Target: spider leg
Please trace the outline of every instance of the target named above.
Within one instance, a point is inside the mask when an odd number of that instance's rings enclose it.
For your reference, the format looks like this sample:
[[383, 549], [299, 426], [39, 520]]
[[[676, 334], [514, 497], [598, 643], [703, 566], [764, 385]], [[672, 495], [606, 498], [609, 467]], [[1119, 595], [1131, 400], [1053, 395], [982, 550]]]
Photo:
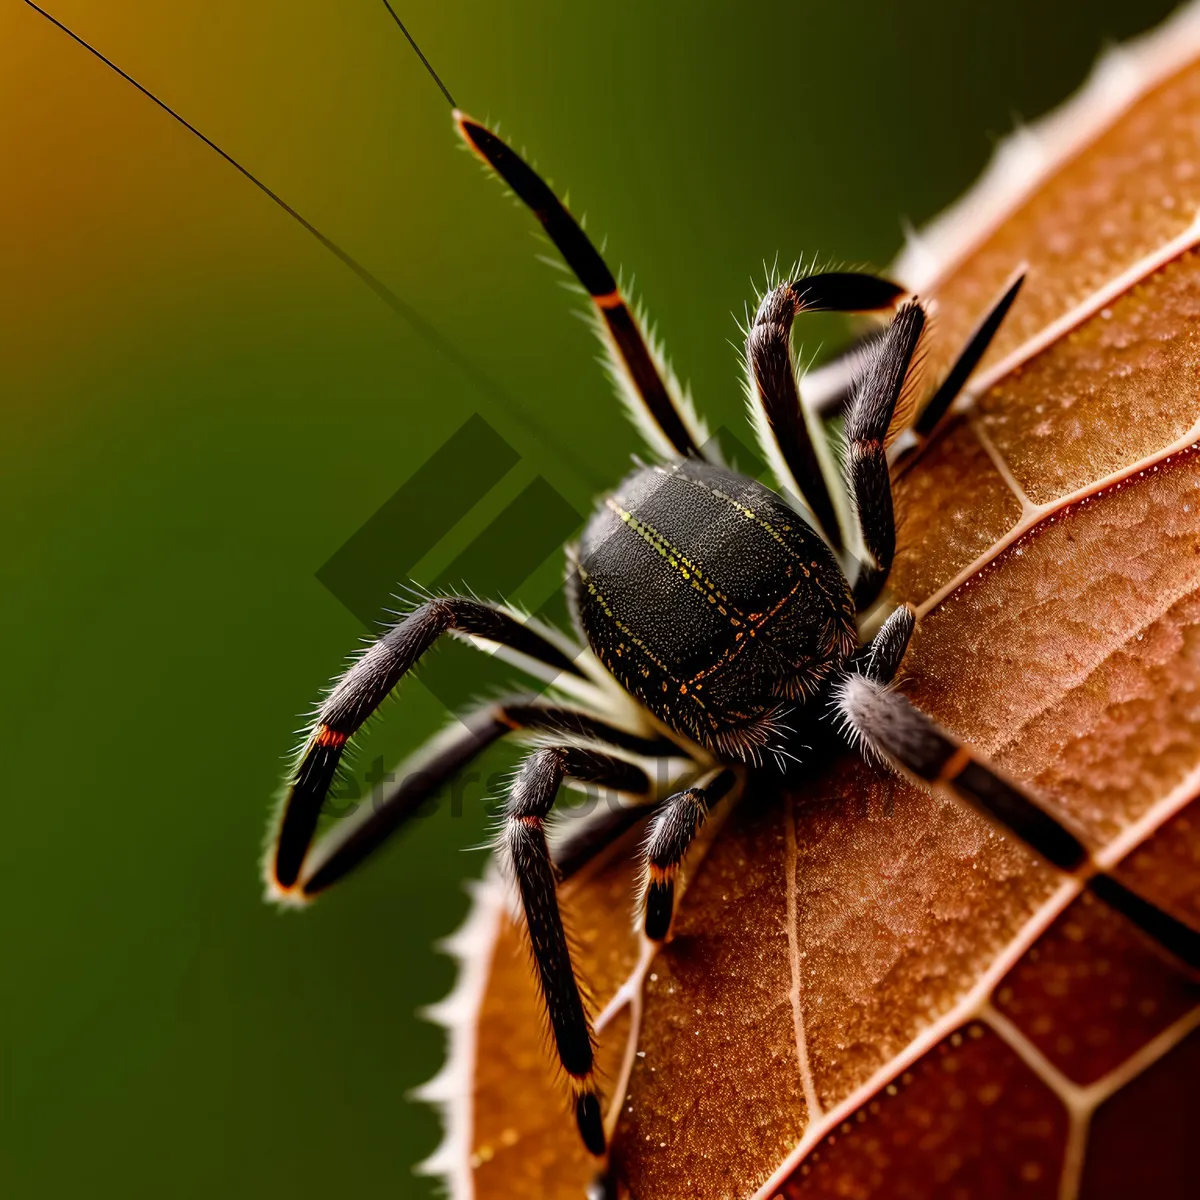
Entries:
[[569, 829], [556, 830], [551, 845], [551, 854], [560, 883], [570, 879], [632, 828], [659, 810], [664, 800], [656, 799], [645, 803], [624, 805], [614, 808], [606, 805], [585, 819], [571, 822]]
[[557, 899], [557, 882], [546, 839], [545, 822], [563, 783], [569, 778], [627, 792], [646, 793], [652, 785], [643, 771], [629, 762], [594, 751], [563, 747], [545, 747], [527, 756], [515, 781], [507, 804], [503, 842], [520, 894], [540, 986], [558, 1058], [574, 1084], [576, 1121], [585, 1146], [593, 1155], [602, 1156], [607, 1148], [600, 1100], [594, 1076], [594, 1050], [591, 1028], [575, 973]]
[[[997, 302], [982, 319], [936, 392], [926, 403], [924, 410], [913, 426], [915, 434], [923, 439], [929, 436], [962, 389], [990, 344], [1024, 282], [1025, 274], [1023, 269], [1016, 273]], [[882, 330], [872, 329], [865, 332], [834, 358], [806, 376], [804, 393], [807, 405], [818, 417], [827, 418], [843, 413], [849, 403], [859, 363], [882, 336]]]
[[652, 941], [663, 941], [668, 933], [674, 910], [675, 879], [686, 852], [708, 816], [710, 808], [730, 791], [737, 779], [735, 771], [724, 769], [709, 776], [707, 781], [672, 795], [658, 808], [651, 822], [643, 853], [645, 864], [645, 934]]
[[852, 655], [849, 665], [851, 669], [880, 684], [890, 683], [895, 676], [907, 650], [915, 624], [915, 614], [913, 609], [906, 604], [895, 610], [882, 625], [871, 642], [861, 648]]
[[389, 629], [341, 676], [321, 706], [284, 802], [273, 867], [274, 884], [285, 894], [296, 882], [322, 807], [349, 739], [444, 632], [451, 632], [483, 638], [571, 676], [587, 678], [562, 649], [503, 608], [459, 596], [428, 601]]
[[[278, 896], [301, 902], [315, 898], [364, 861], [417, 812], [424, 802], [495, 741], [513, 732], [543, 732], [604, 745], [648, 757], [680, 754], [678, 748], [664, 739], [640, 737], [579, 710], [519, 699], [487, 706], [456, 720], [446, 732], [436, 737], [398, 772], [401, 779], [376, 802], [341, 820], [313, 846], [303, 846], [298, 877], [290, 890], [283, 889], [274, 870], [269, 871], [269, 885]], [[623, 807], [617, 812], [637, 811]]]
[[[315, 823], [307, 832], [307, 841], [298, 841], [305, 833], [287, 825], [291, 807], [285, 807], [273, 844], [273, 855], [267, 864], [267, 884], [271, 898], [298, 904], [312, 900], [364, 861], [417, 812], [421, 805], [486, 749], [513, 729], [498, 711], [488, 707], [459, 718], [444, 732], [433, 737], [396, 772], [400, 780], [372, 803], [363, 803], [354, 814], [342, 818], [312, 845]], [[284, 884], [280, 866], [281, 857], [288, 864], [298, 860], [291, 884]], [[285, 837], [297, 839], [295, 846], [285, 847]]]
[[868, 558], [862, 566], [854, 584], [854, 599], [860, 612], [878, 597], [891, 568], [896, 540], [890, 474], [886, 453], [889, 431], [907, 389], [912, 384], [914, 355], [926, 324], [925, 309], [914, 300], [902, 306], [890, 327], [875, 348], [857, 383], [846, 420], [846, 477]]
[[1152, 940], [1194, 970], [1200, 968], [1200, 933], [1135, 893], [1099, 866], [1079, 833], [1068, 822], [1051, 814], [1025, 789], [1005, 777], [918, 710], [900, 694], [865, 676], [851, 673], [841, 681], [835, 700], [850, 740], [927, 784], [943, 785], [999, 827], [1021, 839], [1055, 867], [1078, 878], [1097, 898], [1127, 918]]
[[915, 434], [924, 439], [930, 436], [964, 386], [993, 340], [1024, 283], [1026, 273], [1022, 270], [980, 322], [938, 389], [926, 404], [914, 426]]
[[670, 456], [705, 458], [701, 448], [702, 434], [690, 426], [686, 407], [673, 381], [665, 377], [612, 273], [582, 228], [538, 173], [504, 141], [477, 121], [456, 110], [455, 121], [463, 139], [530, 209], [594, 303], [617, 379], [629, 386], [624, 389], [644, 408], [655, 447]]
[[842, 532], [815, 444], [820, 431], [812, 431], [800, 399], [791, 347], [791, 329], [796, 314], [808, 311], [863, 311], [890, 308], [904, 291], [898, 285], [871, 275], [847, 272], [831, 272], [777, 285], [760, 303], [745, 344], [751, 398], [766, 424], [767, 432], [779, 451], [787, 478], [778, 480], [782, 487], [793, 485], [812, 511], [831, 546], [840, 551], [843, 545]]

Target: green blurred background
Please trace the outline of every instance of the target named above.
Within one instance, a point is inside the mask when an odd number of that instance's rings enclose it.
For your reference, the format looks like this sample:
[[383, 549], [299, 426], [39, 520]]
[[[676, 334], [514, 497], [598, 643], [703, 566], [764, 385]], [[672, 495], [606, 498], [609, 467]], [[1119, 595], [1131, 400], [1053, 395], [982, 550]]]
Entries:
[[[3, 1187], [10, 1196], [431, 1195], [409, 1170], [438, 1140], [434, 1116], [405, 1098], [442, 1060], [441, 1035], [414, 1014], [450, 989], [452, 968], [433, 948], [465, 915], [462, 881], [483, 869], [482, 783], [470, 786], [460, 820], [443, 808], [308, 914], [282, 916], [261, 904], [257, 861], [266, 815], [299, 719], [364, 630], [314, 573], [471, 414], [480, 413], [519, 453], [521, 464], [415, 572], [436, 579], [500, 506], [539, 475], [580, 513], [635, 448], [557, 276], [536, 261], [530, 222], [457, 150], [445, 104], [376, 0], [171, 0], [47, 0], [53, 11], [165, 98], [383, 277], [508, 397], [484, 390], [430, 347], [245, 180], [18, 0], [0, 7], [0, 290], [6, 771]], [[820, 3], [468, 3], [404, 3], [401, 12], [464, 108], [501, 123], [571, 195], [650, 305], [680, 370], [715, 423], [741, 431], [735, 321], [768, 260], [812, 255], [884, 265], [898, 248], [902, 220], [924, 222], [968, 185], [1017, 116], [1037, 116], [1077, 86], [1101, 45], [1156, 23], [1173, 5], [1155, 0], [1047, 0]], [[359, 765], [398, 758], [446, 718], [425, 684], [412, 683], [372, 733]], [[536, 604], [554, 587], [554, 563], [517, 593]], [[807, 347], [838, 330], [809, 326]]]

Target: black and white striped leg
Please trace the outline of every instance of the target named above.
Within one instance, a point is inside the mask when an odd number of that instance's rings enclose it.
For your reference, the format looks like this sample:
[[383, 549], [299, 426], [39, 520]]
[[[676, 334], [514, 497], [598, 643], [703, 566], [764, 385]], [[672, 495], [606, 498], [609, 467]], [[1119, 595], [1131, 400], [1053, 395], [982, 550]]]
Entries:
[[456, 124], [463, 139], [531, 210], [595, 304], [615, 371], [640, 402], [655, 432], [659, 450], [682, 457], [703, 458], [700, 432], [691, 426], [681, 397], [659, 366], [617, 281], [600, 254], [574, 218], [537, 172], [498, 136], [467, 115], [455, 111]]
[[714, 774], [705, 782], [672, 795], [659, 807], [651, 821], [644, 851], [644, 925], [646, 936], [654, 941], [663, 941], [668, 934], [674, 910], [676, 876], [688, 849], [707, 818], [712, 806], [724, 797], [735, 784], [737, 777], [733, 770], [725, 769]]
[[[815, 438], [800, 400], [791, 347], [791, 331], [795, 316], [804, 311], [864, 311], [890, 308], [904, 292], [898, 285], [872, 275], [836, 271], [778, 285], [760, 303], [746, 341], [746, 358], [752, 392], [791, 479], [835, 550], [843, 548], [843, 535], [816, 448]], [[780, 484], [786, 487], [790, 481], [783, 479]]]
[[316, 844], [303, 846], [298, 877], [287, 892], [280, 888], [276, 871], [269, 871], [269, 882], [277, 899], [300, 903], [311, 900], [356, 868], [409, 820], [426, 801], [476, 757], [502, 737], [515, 732], [543, 732], [622, 749], [646, 757], [673, 756], [680, 751], [666, 739], [640, 737], [580, 710], [545, 704], [522, 698], [490, 705], [462, 717], [404, 764], [397, 782], [382, 797], [339, 821]]
[[1014, 302], [1024, 282], [1025, 274], [1022, 269], [1015, 277], [1005, 291], [979, 324], [936, 392], [926, 404], [914, 426], [915, 433], [921, 438], [929, 438], [965, 385], [994, 338]]
[[919, 301], [904, 304], [884, 336], [872, 350], [868, 363], [856, 383], [846, 421], [846, 481], [857, 517], [867, 557], [854, 583], [854, 599], [860, 612], [879, 596], [892, 566], [896, 541], [890, 474], [886, 451], [889, 430], [900, 404], [912, 382], [914, 357], [926, 323], [926, 314]]
[[1126, 917], [1149, 938], [1193, 970], [1200, 969], [1200, 933], [1132, 891], [1099, 867], [1080, 832], [1071, 828], [1069, 821], [1051, 814], [1029, 792], [997, 771], [914, 707], [902, 695], [865, 676], [851, 673], [839, 685], [836, 700], [848, 738], [868, 753], [878, 755], [906, 773], [928, 784], [943, 785], [1002, 829], [1018, 837], [1052, 865], [1078, 878], [1097, 898]]
[[506, 810], [504, 845], [521, 897], [539, 982], [558, 1058], [574, 1085], [576, 1122], [586, 1147], [593, 1155], [602, 1156], [606, 1149], [601, 1103], [594, 1075], [594, 1048], [590, 1024], [573, 965], [557, 899], [557, 882], [546, 839], [545, 823], [563, 783], [569, 778], [624, 792], [647, 793], [651, 785], [645, 773], [631, 763], [594, 751], [550, 746], [531, 753], [522, 766], [511, 791]]

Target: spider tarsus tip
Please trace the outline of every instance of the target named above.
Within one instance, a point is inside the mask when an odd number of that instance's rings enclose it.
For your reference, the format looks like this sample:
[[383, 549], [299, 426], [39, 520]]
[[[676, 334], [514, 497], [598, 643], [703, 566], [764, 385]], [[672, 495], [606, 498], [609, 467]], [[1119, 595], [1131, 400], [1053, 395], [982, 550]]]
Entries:
[[588, 1151], [596, 1157], [603, 1157], [607, 1150], [607, 1144], [599, 1098], [595, 1090], [590, 1087], [580, 1093], [576, 1101], [576, 1119], [580, 1134]]
[[306, 908], [311, 904], [312, 898], [304, 893], [299, 883], [294, 883], [289, 886], [283, 886], [272, 873], [268, 873], [265, 882], [265, 888], [264, 897], [265, 901], [282, 909], [298, 910]]
[[452, 118], [460, 134], [469, 141], [474, 143], [473, 130], [481, 130], [485, 128], [480, 122], [461, 109], [455, 108], [452, 113]]

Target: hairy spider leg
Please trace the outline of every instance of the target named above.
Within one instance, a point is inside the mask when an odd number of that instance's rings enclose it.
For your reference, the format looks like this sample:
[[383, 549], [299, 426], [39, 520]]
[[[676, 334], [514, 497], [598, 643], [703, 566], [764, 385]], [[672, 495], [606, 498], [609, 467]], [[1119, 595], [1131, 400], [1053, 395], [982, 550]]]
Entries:
[[845, 466], [846, 481], [867, 557], [861, 566], [852, 588], [857, 610], [864, 611], [878, 596], [888, 578], [895, 552], [896, 536], [890, 474], [886, 451], [887, 437], [899, 407], [914, 388], [914, 361], [926, 321], [925, 309], [915, 300], [903, 305], [882, 339], [872, 350], [869, 359], [854, 388], [845, 426], [846, 461]]
[[[659, 810], [665, 801], [664, 797], [654, 797], [644, 803], [620, 804], [617, 808], [606, 805], [584, 818], [571, 821], [569, 827], [552, 831], [551, 854], [560, 883], [573, 877], [629, 831]], [[671, 750], [670, 755], [683, 755], [683, 751]]]
[[1068, 819], [1050, 813], [1036, 797], [983, 760], [979, 755], [914, 707], [903, 695], [866, 675], [848, 672], [837, 687], [836, 703], [847, 738], [870, 756], [876, 756], [927, 785], [942, 786], [1003, 830], [1020, 839], [1046, 861], [1077, 879], [1101, 901], [1128, 919], [1149, 939], [1193, 970], [1200, 970], [1200, 933], [1124, 885], [1100, 866], [1082, 836]]
[[558, 902], [556, 877], [546, 840], [545, 823], [563, 784], [568, 778], [629, 793], [648, 794], [652, 785], [645, 772], [630, 762], [592, 750], [564, 747], [545, 747], [527, 756], [513, 785], [507, 805], [502, 843], [520, 893], [539, 983], [557, 1055], [573, 1084], [576, 1122], [587, 1150], [597, 1157], [605, 1155], [606, 1147], [601, 1101], [594, 1075], [594, 1048], [592, 1030], [574, 968]]
[[507, 648], [543, 666], [579, 678], [588, 678], [567, 653], [543, 634], [502, 607], [462, 597], [447, 597], [428, 601], [386, 631], [344, 672], [321, 705], [283, 804], [270, 871], [274, 887], [286, 894], [297, 883], [306, 852], [315, 832], [321, 810], [349, 740], [443, 633], [449, 632], [478, 637]]
[[819, 458], [814, 434], [800, 400], [791, 345], [791, 331], [795, 316], [803, 312], [830, 311], [854, 312], [889, 309], [904, 292], [900, 286], [870, 274], [846, 272], [831, 272], [777, 285], [761, 301], [747, 337], [745, 350], [750, 399], [780, 454], [787, 477], [778, 481], [783, 488], [794, 487], [812, 512], [831, 546], [840, 553], [845, 543], [828, 483]]
[[623, 389], [639, 402], [651, 424], [647, 432], [656, 449], [670, 456], [706, 458], [702, 448], [704, 437], [673, 380], [657, 360], [613, 274], [582, 228], [538, 173], [502, 139], [475, 120], [456, 110], [454, 117], [462, 138], [531, 210], [593, 301], [617, 379], [629, 385]]
[[906, 653], [916, 622], [914, 609], [907, 605], [903, 605], [891, 613], [870, 642], [859, 648], [851, 657], [847, 665], [848, 670], [859, 673], [880, 684], [888, 684], [894, 679]]
[[644, 930], [649, 939], [661, 942], [667, 937], [674, 911], [676, 877], [687, 851], [706, 820], [712, 807], [732, 790], [739, 777], [732, 769], [723, 769], [713, 773], [697, 784], [671, 796], [659, 807], [651, 820], [643, 853], [644, 907]]
[[[962, 390], [990, 345], [1017, 297], [1025, 280], [1025, 270], [1017, 271], [999, 298], [985, 314], [934, 393], [925, 404], [913, 427], [918, 440], [925, 440], [931, 435]], [[813, 404], [813, 412], [822, 417], [834, 416], [846, 410], [857, 375], [856, 365], [863, 355], [868, 354], [884, 335], [884, 331], [872, 329], [861, 336], [835, 359], [817, 373], [840, 381], [828, 383], [826, 392]]]
[[[400, 780], [376, 802], [361, 807], [356, 813], [341, 820], [305, 852], [299, 877], [288, 898], [307, 901], [336, 883], [366, 859], [419, 810], [422, 804], [498, 739], [513, 733], [547, 733], [585, 743], [594, 743], [649, 758], [679, 756], [682, 752], [666, 739], [640, 737], [580, 710], [546, 704], [525, 697], [491, 704], [459, 718], [444, 732], [432, 738], [396, 772]], [[635, 806], [623, 806], [616, 810], [621, 815], [638, 813]]]

